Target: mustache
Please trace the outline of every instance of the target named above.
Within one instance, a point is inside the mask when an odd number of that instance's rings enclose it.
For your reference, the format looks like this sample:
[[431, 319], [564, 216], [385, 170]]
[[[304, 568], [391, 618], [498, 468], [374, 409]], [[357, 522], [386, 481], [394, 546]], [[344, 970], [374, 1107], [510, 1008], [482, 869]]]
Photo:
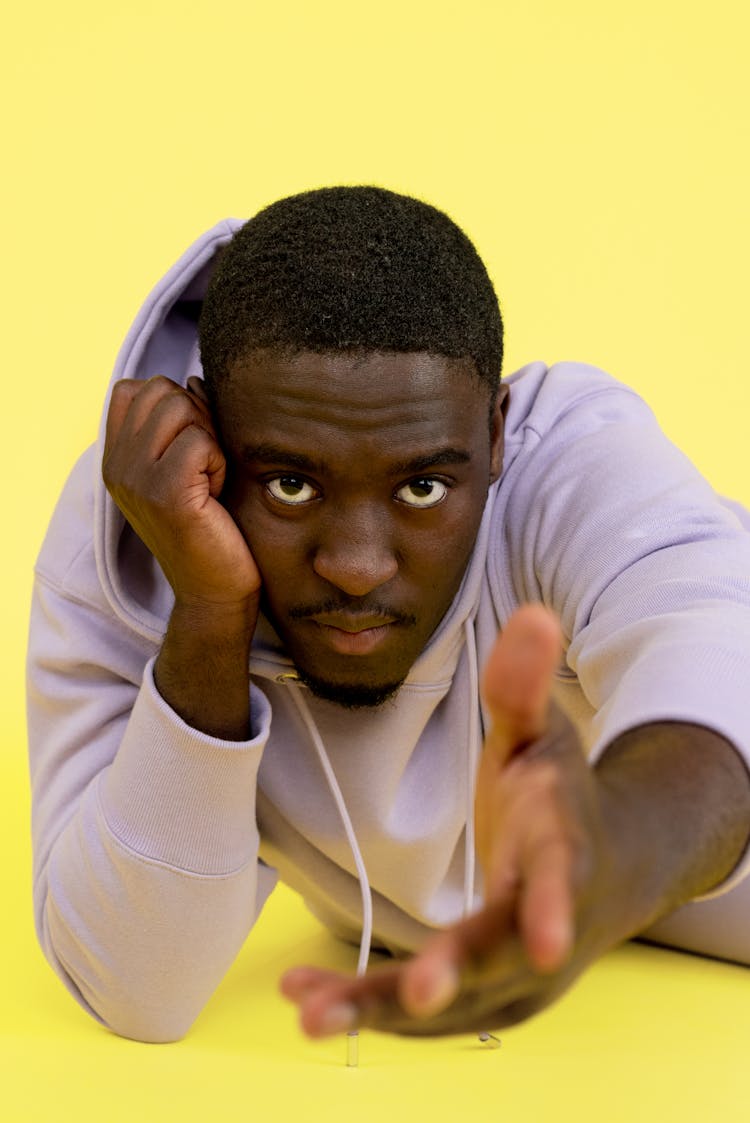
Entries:
[[413, 614], [399, 611], [391, 607], [376, 601], [365, 601], [358, 598], [343, 600], [329, 598], [312, 604], [293, 606], [287, 610], [287, 614], [291, 619], [298, 620], [323, 615], [331, 615], [342, 614], [354, 618], [359, 616], [368, 618], [378, 617], [401, 625], [412, 626], [418, 622]]

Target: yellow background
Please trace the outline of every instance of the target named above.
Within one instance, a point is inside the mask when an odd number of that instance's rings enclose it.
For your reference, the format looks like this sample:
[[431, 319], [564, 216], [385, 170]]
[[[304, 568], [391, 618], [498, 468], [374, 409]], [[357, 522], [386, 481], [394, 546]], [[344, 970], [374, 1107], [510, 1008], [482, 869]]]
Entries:
[[642, 947], [625, 948], [604, 960], [558, 1008], [505, 1035], [503, 1049], [485, 1055], [469, 1041], [397, 1042], [368, 1035], [359, 1072], [342, 1070], [340, 1043], [314, 1046], [298, 1036], [291, 1013], [273, 994], [278, 968], [299, 958], [343, 959], [290, 895], [280, 894], [186, 1043], [150, 1048], [117, 1040], [80, 1015], [41, 960], [31, 934], [22, 672], [31, 566], [57, 493], [76, 455], [92, 440], [113, 356], [147, 290], [201, 230], [228, 215], [246, 217], [276, 197], [323, 184], [373, 182], [421, 196], [450, 212], [474, 239], [497, 285], [507, 325], [507, 372], [533, 359], [579, 359], [601, 365], [645, 394], [664, 426], [718, 488], [750, 503], [746, 430], [750, 396], [746, 367], [749, 236], [747, 5], [738, 0], [603, 3], [599, 0], [529, 0], [523, 3], [329, 0], [194, 4], [169, 0], [132, 0], [127, 5], [47, 0], [6, 11], [0, 45], [2, 238], [3, 642], [0, 646], [3, 721], [0, 754], [3, 924], [0, 951], [0, 1119], [253, 1119], [454, 1119], [465, 1114], [531, 1120], [750, 1119], [750, 1095], [740, 1087], [750, 1026], [748, 973]]

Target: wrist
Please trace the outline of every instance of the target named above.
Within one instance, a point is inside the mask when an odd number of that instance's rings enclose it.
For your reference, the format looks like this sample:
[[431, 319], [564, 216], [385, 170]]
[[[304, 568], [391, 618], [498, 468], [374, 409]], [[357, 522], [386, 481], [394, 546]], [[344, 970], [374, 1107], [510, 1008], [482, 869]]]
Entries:
[[621, 783], [615, 774], [601, 775], [595, 772], [599, 798], [603, 850], [607, 858], [607, 879], [611, 888], [608, 895], [617, 942], [632, 938], [649, 926], [660, 915], [664, 913], [672, 884], [672, 877], [663, 860], [663, 838], [625, 782]]
[[170, 618], [169, 630], [184, 629], [187, 634], [196, 632], [204, 636], [234, 636], [239, 637], [247, 635], [251, 638], [255, 630], [259, 609], [259, 591], [245, 596], [239, 596], [235, 599], [214, 599], [186, 594], [176, 594]]
[[254, 604], [211, 604], [179, 601], [175, 603], [161, 650], [154, 665], [154, 682], [161, 696], [184, 721], [198, 731], [227, 740], [246, 740], [250, 733], [249, 655], [257, 617], [257, 597]]

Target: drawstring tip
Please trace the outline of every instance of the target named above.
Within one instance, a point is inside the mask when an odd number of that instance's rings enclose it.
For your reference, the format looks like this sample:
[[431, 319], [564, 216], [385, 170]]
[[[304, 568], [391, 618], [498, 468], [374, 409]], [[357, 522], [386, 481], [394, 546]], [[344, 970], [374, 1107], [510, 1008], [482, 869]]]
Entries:
[[359, 1055], [358, 1041], [359, 1037], [358, 1031], [354, 1030], [347, 1033], [347, 1045], [346, 1066], [350, 1068], [354, 1068], [358, 1067]]

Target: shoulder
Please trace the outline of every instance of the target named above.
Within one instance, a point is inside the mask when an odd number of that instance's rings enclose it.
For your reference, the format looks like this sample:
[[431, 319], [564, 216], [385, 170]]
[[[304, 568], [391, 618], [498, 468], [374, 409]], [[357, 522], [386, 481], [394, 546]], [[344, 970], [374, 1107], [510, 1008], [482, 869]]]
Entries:
[[595, 428], [612, 421], [635, 417], [653, 416], [649, 408], [636, 392], [600, 368], [583, 362], [560, 362], [550, 366], [539, 361], [525, 366], [508, 377], [506, 381], [510, 391], [505, 431], [506, 447], [510, 455], [531, 441], [533, 445], [554, 432], [562, 421], [572, 422], [584, 430]]

